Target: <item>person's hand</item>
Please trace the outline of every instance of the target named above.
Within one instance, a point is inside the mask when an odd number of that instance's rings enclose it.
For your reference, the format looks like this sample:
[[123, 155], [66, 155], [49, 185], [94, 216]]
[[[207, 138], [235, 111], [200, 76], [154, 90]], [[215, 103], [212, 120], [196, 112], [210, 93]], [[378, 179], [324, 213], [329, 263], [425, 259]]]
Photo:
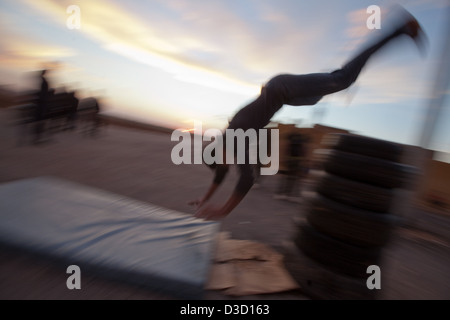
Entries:
[[223, 210], [222, 208], [210, 205], [207, 206], [198, 210], [195, 215], [196, 218], [201, 218], [207, 220], [219, 220], [225, 217], [228, 213]]

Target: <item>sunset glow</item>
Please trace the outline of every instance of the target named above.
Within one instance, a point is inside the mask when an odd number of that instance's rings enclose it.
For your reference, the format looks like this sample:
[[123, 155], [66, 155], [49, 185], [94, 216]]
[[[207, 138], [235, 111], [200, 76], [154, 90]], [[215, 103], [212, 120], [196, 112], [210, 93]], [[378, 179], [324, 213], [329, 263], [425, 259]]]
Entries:
[[[51, 64], [59, 65], [49, 75], [52, 86], [79, 90], [82, 96], [101, 93], [105, 112], [140, 121], [176, 128], [190, 128], [194, 123], [184, 123], [185, 119], [199, 119], [205, 127], [224, 129], [234, 113], [258, 95], [262, 85], [274, 75], [282, 73], [306, 73], [330, 71], [340, 67], [369, 38], [376, 36], [377, 30], [369, 30], [366, 25], [367, 15], [366, 8], [370, 5], [379, 5], [384, 13], [393, 3], [389, 1], [348, 1], [341, 3], [326, 0], [313, 2], [291, 0], [275, 1], [171, 1], [155, 0], [147, 2], [142, 1], [68, 0], [7, 0], [0, 3], [0, 64], [1, 84], [20, 90], [34, 87], [33, 72]], [[421, 22], [430, 40], [429, 55], [425, 58], [421, 57], [412, 41], [404, 41], [394, 50], [387, 50], [371, 61], [355, 85], [345, 92], [325, 97], [318, 106], [296, 107], [286, 106], [274, 116], [274, 121], [310, 125], [316, 108], [321, 108], [326, 111], [319, 120], [322, 124], [351, 130], [362, 134], [409, 144], [417, 144], [418, 130], [421, 125], [437, 69], [438, 71], [448, 1], [414, 1], [401, 1]], [[432, 144], [438, 150], [450, 151], [450, 126], [442, 120]], [[70, 16], [66, 10], [71, 4], [80, 8], [80, 29], [69, 29], [66, 24]], [[442, 119], [448, 119], [450, 114], [448, 98]], [[382, 28], [389, 28], [388, 18], [383, 21]]]

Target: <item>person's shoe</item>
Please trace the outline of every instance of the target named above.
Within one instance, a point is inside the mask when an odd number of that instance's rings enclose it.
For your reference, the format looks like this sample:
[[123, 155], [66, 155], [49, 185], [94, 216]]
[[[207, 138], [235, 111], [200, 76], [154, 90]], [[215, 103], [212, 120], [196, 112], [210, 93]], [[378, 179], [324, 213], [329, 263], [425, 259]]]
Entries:
[[413, 39], [419, 50], [422, 55], [425, 56], [427, 52], [428, 42], [427, 36], [418, 22], [414, 17], [413, 20], [408, 21], [406, 25], [405, 26], [405, 33], [411, 37]]
[[405, 9], [401, 6], [397, 6], [396, 10], [399, 10], [399, 14], [401, 15], [403, 20], [406, 21], [400, 28], [400, 32], [407, 35], [413, 39], [419, 50], [422, 55], [425, 56], [427, 52], [428, 43], [428, 39], [423, 29], [415, 17]]

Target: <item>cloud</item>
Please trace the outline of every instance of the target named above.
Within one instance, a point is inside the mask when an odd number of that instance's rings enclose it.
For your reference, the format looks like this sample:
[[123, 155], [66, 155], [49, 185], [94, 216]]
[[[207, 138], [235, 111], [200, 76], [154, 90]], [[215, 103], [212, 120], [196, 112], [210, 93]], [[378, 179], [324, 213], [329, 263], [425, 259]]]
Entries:
[[[299, 14], [287, 10], [288, 6], [275, 6], [271, 3], [251, 1], [237, 10], [233, 1], [172, 1], [154, 0], [151, 4], [139, 2], [130, 5], [111, 1], [98, 0], [94, 1], [78, 1], [81, 11], [81, 32], [97, 42], [105, 49], [139, 63], [166, 71], [172, 74], [174, 79], [226, 91], [247, 95], [257, 94], [260, 85], [276, 73], [297, 73], [316, 72], [323, 69], [316, 69], [321, 54], [330, 54], [321, 47], [327, 45], [317, 40], [325, 37], [335, 22], [326, 12], [321, 12], [323, 19], [299, 19]], [[382, 102], [399, 99], [410, 94], [410, 89], [399, 89], [396, 93], [376, 95], [394, 86], [394, 81], [409, 82], [403, 72], [398, 74], [393, 74], [389, 81], [382, 75], [368, 78], [365, 82], [366, 90], [372, 101]], [[345, 31], [345, 35], [351, 42], [343, 49], [345, 53], [352, 51], [366, 40], [369, 31], [366, 26], [367, 8], [352, 11], [347, 14], [348, 27]], [[50, 17], [56, 22], [64, 26], [67, 18], [66, 8], [74, 2], [70, 0], [43, 0], [39, 1], [23, 0], [31, 7]], [[309, 12], [299, 10], [304, 16]]]
[[3, 68], [11, 69], [26, 70], [34, 69], [43, 67], [46, 64], [55, 63], [62, 58], [76, 55], [76, 51], [73, 49], [52, 44], [47, 44], [39, 42], [29, 37], [21, 35], [2, 34], [2, 44], [0, 48], [0, 63]]
[[360, 9], [352, 11], [347, 14], [347, 21], [349, 22], [349, 26], [346, 30], [346, 35], [350, 38], [359, 38], [366, 37], [370, 31], [367, 27], [367, 20], [369, 16], [367, 12], [367, 8], [362, 8], [364, 9]]
[[[346, 52], [353, 51], [358, 48], [362, 45], [367, 42], [368, 38], [374, 35], [378, 35], [379, 33], [377, 29], [369, 29], [367, 26], [367, 19], [375, 13], [371, 12], [367, 13], [367, 7], [366, 7], [348, 12], [346, 18], [349, 25], [345, 30], [345, 34], [349, 41], [347, 45], [344, 49]], [[386, 29], [385, 28], [384, 24], [385, 20], [384, 18], [385, 12], [384, 8], [380, 7], [382, 19], [380, 21], [382, 29]]]
[[415, 6], [426, 6], [429, 8], [436, 8], [441, 9], [450, 7], [450, 2], [447, 0], [412, 0], [408, 2], [408, 5], [412, 7]]
[[6, 53], [17, 57], [35, 59], [45, 60], [62, 57], [66, 57], [75, 55], [75, 50], [65, 47], [47, 44], [44, 44], [35, 42], [31, 39], [21, 38], [23, 39], [13, 38], [14, 39], [8, 38], [10, 39], [2, 39], [6, 48]]
[[[301, 31], [298, 27], [296, 19], [276, 8], [250, 2], [251, 19], [226, 1], [152, 1], [151, 8], [145, 7], [146, 17], [132, 9], [132, 5], [101, 0], [94, 1], [78, 1], [81, 11], [81, 31], [99, 43], [106, 49], [138, 62], [170, 72], [176, 78], [181, 80], [248, 95], [256, 93], [262, 83], [275, 73], [304, 69], [310, 66], [310, 62], [314, 57], [312, 46], [313, 40], [324, 31], [319, 27]], [[74, 2], [70, 0], [43, 0], [39, 1], [23, 0], [31, 7], [49, 16], [62, 25], [67, 18], [66, 8]], [[133, 3], [134, 6], [149, 6], [149, 4]]]
[[[204, 55], [217, 50], [213, 43], [207, 42], [186, 32], [174, 33], [173, 26], [160, 24], [154, 25], [143, 21], [131, 14], [124, 8], [118, 6], [111, 2], [98, 0], [80, 2], [81, 16], [81, 31], [91, 38], [100, 43], [102, 47], [130, 59], [153, 67], [157, 67], [174, 74], [176, 78], [191, 82], [214, 87], [220, 89], [243, 93], [255, 92], [256, 88], [253, 84], [237, 79], [224, 72], [220, 73], [202, 64], [193, 57], [192, 53]], [[63, 1], [43, 0], [38, 3], [26, 0], [29, 5], [60, 22], [67, 18], [65, 9], [73, 1]]]
[[0, 64], [3, 69], [11, 70], [28, 71], [31, 69], [35, 69], [50, 65], [56, 65], [59, 59], [74, 56], [78, 53], [75, 49], [46, 41], [39, 40], [28, 33], [20, 32], [16, 29], [11, 29], [15, 24], [17, 17], [13, 14], [5, 12], [0, 12], [0, 38], [2, 39], [0, 43]]

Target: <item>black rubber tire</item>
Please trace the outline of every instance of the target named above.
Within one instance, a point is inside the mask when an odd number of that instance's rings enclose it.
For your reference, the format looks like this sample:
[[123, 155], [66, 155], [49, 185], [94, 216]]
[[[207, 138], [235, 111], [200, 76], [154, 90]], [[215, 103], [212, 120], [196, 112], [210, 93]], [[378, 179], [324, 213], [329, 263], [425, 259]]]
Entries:
[[330, 174], [326, 174], [320, 180], [317, 187], [317, 192], [325, 197], [340, 203], [353, 207], [369, 211], [380, 213], [388, 213], [394, 196], [393, 190], [379, 187], [346, 179]]
[[363, 247], [380, 247], [386, 244], [390, 237], [393, 228], [399, 220], [397, 217], [391, 214], [379, 214], [368, 211], [355, 208], [336, 202], [319, 195], [311, 200], [311, 206], [306, 217], [309, 224], [321, 233], [350, 244]]
[[367, 277], [367, 268], [371, 265], [379, 265], [381, 258], [381, 248], [364, 248], [351, 245], [327, 236], [319, 232], [307, 224], [303, 224], [300, 228], [297, 236], [295, 242], [298, 248], [306, 255], [325, 266], [327, 268], [335, 272], [347, 275], [352, 277], [363, 278]]
[[345, 178], [386, 188], [399, 188], [405, 185], [409, 173], [413, 171], [413, 167], [381, 159], [355, 154], [334, 150], [330, 150], [324, 164], [325, 171]]
[[404, 149], [402, 145], [387, 141], [378, 139], [361, 136], [346, 134], [330, 134], [325, 137], [323, 142], [326, 147], [337, 150], [383, 159], [395, 162], [401, 162], [401, 160]]

